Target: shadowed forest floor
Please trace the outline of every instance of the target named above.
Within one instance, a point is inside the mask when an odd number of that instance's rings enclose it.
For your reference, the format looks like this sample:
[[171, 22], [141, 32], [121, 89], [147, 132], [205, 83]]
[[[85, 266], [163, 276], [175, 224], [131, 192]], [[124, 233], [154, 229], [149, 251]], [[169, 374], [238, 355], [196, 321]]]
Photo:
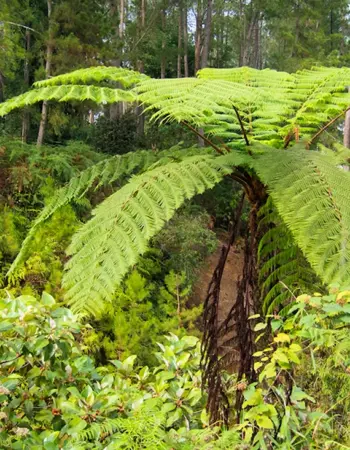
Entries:
[[[244, 254], [242, 244], [239, 242], [231, 248], [225, 267], [221, 285], [219, 309], [219, 321], [220, 323], [227, 317], [237, 293], [237, 282], [242, 274]], [[215, 252], [208, 257], [204, 263], [193, 289], [193, 298], [196, 303], [203, 303], [205, 299], [210, 281], [219, 259], [221, 252], [222, 246], [225, 245], [229, 235], [219, 235], [219, 245]]]

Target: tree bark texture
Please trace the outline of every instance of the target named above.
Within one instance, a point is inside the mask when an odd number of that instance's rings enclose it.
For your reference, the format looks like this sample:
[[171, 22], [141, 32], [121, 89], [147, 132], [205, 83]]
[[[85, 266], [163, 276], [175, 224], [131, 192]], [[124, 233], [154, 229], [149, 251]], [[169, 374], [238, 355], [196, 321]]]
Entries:
[[181, 78], [182, 76], [182, 35], [183, 31], [182, 22], [183, 15], [182, 8], [182, 2], [181, 0], [179, 1], [178, 22], [178, 45], [177, 66], [177, 78]]
[[183, 38], [184, 41], [183, 48], [184, 72], [184, 77], [189, 77], [188, 56], [188, 22], [187, 17], [188, 13], [187, 4], [186, 0], [185, 1], [182, 8], [182, 12]]
[[195, 74], [200, 70], [201, 66], [201, 59], [202, 37], [202, 29], [203, 17], [202, 4], [202, 0], [198, 0], [197, 3], [196, 22], [195, 43]]
[[[47, 0], [48, 17], [49, 27], [49, 36], [47, 45], [46, 58], [46, 63], [45, 70], [46, 78], [49, 78], [51, 74], [51, 66], [53, 50], [53, 33], [51, 17], [52, 15], [52, 0]], [[41, 119], [39, 129], [37, 140], [37, 146], [41, 146], [43, 144], [48, 114], [48, 102], [44, 100], [42, 107]]]
[[206, 12], [206, 17], [204, 33], [204, 38], [201, 59], [201, 68], [204, 68], [208, 66], [208, 62], [210, 46], [211, 36], [212, 11], [212, 0], [208, 0]]
[[[30, 66], [29, 58], [29, 54], [31, 46], [31, 33], [29, 29], [26, 29], [25, 38], [25, 42], [26, 56], [24, 64], [24, 82], [26, 89], [29, 89], [29, 64]], [[22, 130], [21, 134], [22, 142], [26, 143], [28, 140], [28, 136], [30, 124], [30, 115], [28, 110], [24, 109], [22, 121]]]

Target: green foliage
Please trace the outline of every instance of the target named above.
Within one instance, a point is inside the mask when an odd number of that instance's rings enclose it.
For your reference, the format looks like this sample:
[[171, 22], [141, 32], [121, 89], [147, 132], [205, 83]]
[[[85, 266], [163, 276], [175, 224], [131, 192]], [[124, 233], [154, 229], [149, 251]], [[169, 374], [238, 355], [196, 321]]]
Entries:
[[[174, 214], [175, 210], [181, 206], [185, 200], [211, 187], [230, 171], [228, 161], [224, 160], [220, 163], [217, 159], [204, 156], [187, 158], [184, 162], [171, 163], [155, 168], [133, 178], [131, 182], [109, 197], [94, 212], [94, 216], [74, 237], [68, 252], [72, 256], [67, 266], [68, 270], [64, 279], [64, 287], [68, 290], [67, 297], [74, 310], [79, 311], [83, 309], [91, 313], [96, 313], [111, 297], [118, 284], [129, 269], [146, 250], [148, 242]], [[236, 155], [238, 161], [244, 160], [244, 155]], [[115, 240], [116, 232], [120, 235], [121, 239]]]
[[135, 96], [130, 92], [119, 89], [115, 89], [104, 87], [77, 85], [61, 85], [63, 86], [51, 87], [46, 87], [30, 91], [19, 96], [9, 100], [1, 105], [0, 110], [0, 116], [4, 116], [13, 110], [13, 109], [20, 108], [46, 100], [55, 100], [60, 102], [87, 101], [103, 104], [109, 104], [121, 101], [126, 101], [131, 102], [135, 100]]
[[288, 306], [292, 296], [296, 296], [300, 293], [309, 291], [316, 286], [317, 280], [314, 272], [309, 265], [287, 226], [281, 219], [276, 210], [270, 197], [264, 206], [259, 210], [259, 228], [263, 234], [260, 240], [258, 252], [259, 262], [259, 279], [262, 291], [262, 310], [264, 314], [270, 314], [278, 311], [284, 306]]
[[[153, 119], [190, 122], [208, 133], [224, 139], [226, 143], [220, 150], [225, 153], [234, 147], [241, 148], [246, 137], [252, 145], [248, 151], [233, 151], [222, 157], [206, 156], [191, 159], [190, 154], [178, 163], [172, 161], [167, 165], [165, 159], [136, 177], [102, 203], [94, 212], [94, 216], [74, 237], [68, 252], [71, 257], [64, 280], [64, 288], [68, 290], [67, 300], [76, 308], [95, 313], [109, 300], [123, 277], [147, 248], [147, 243], [173, 215], [175, 210], [187, 199], [212, 187], [225, 175], [233, 172], [233, 177], [255, 189], [256, 178], [263, 183], [277, 210], [279, 219], [288, 227], [295, 245], [293, 249], [284, 249], [276, 237], [270, 242], [280, 246], [278, 258], [273, 250], [265, 252], [265, 257], [273, 258], [264, 269], [268, 275], [264, 288], [268, 295], [264, 310], [270, 310], [283, 301], [276, 283], [286, 280], [291, 287], [297, 280], [299, 248], [316, 274], [326, 284], [336, 281], [347, 282], [350, 276], [348, 238], [350, 227], [350, 217], [346, 191], [349, 175], [338, 167], [338, 159], [326, 152], [305, 151], [296, 146], [287, 152], [272, 148], [288, 145], [290, 140], [307, 139], [323, 124], [346, 108], [349, 102], [349, 70], [319, 67], [290, 74], [268, 70], [260, 71], [248, 68], [228, 69], [204, 69], [196, 79], [158, 80], [151, 79], [135, 81], [136, 86], [129, 91], [100, 87], [95, 85], [82, 87], [78, 84], [51, 86], [56, 83], [77, 83], [88, 78], [88, 73], [79, 71], [49, 81], [40, 98], [68, 99], [67, 92], [75, 98], [86, 99], [85, 94], [80, 94], [80, 88], [93, 94], [97, 102], [104, 101], [104, 89], [109, 89], [111, 102], [114, 95], [122, 95], [124, 101], [129, 94], [154, 112]], [[67, 192], [61, 191], [59, 201], [55, 201], [52, 211], [59, 205], [71, 200], [81, 191], [83, 183], [89, 188], [95, 177], [86, 172], [87, 182], [75, 179]], [[109, 68], [97, 68], [96, 81], [102, 82], [104, 72], [107, 81], [112, 76], [125, 77], [125, 84], [135, 74], [121, 69], [117, 75]], [[4, 112], [22, 102], [22, 98], [10, 100], [0, 107]], [[35, 228], [52, 213], [46, 209], [38, 219], [28, 238], [32, 238]], [[36, 101], [36, 90], [28, 94], [29, 102]], [[269, 146], [256, 145], [254, 141], [269, 142]], [[22, 250], [14, 266], [24, 259]], [[89, 79], [94, 80], [94, 68]]]
[[97, 84], [110, 81], [112, 82], [119, 83], [126, 88], [138, 83], [148, 78], [147, 76], [138, 72], [132, 70], [115, 67], [110, 67], [100, 66], [89, 68], [76, 70], [76, 71], [51, 78], [47, 80], [42, 80], [35, 83], [35, 87], [45, 87], [49, 86], [78, 84], [82, 83], [87, 84]]
[[[262, 323], [256, 315], [250, 319], [256, 321], [255, 330], [262, 331], [257, 340], [264, 343], [254, 356], [257, 381], [249, 385], [244, 381], [228, 377], [228, 396], [243, 392], [244, 402], [239, 424], [232, 423], [231, 429], [220, 434], [218, 428], [207, 428], [207, 417], [204, 409], [205, 397], [201, 390], [200, 356], [198, 338], [186, 336], [180, 338], [171, 334], [156, 354], [157, 362], [155, 368], [137, 367], [135, 355], [124, 360], [114, 359], [106, 366], [96, 367], [92, 359], [84, 354], [84, 335], [88, 330], [78, 323], [71, 311], [62, 307], [46, 292], [40, 300], [27, 295], [1, 300], [0, 305], [0, 417], [1, 423], [0, 436], [3, 450], [28, 448], [37, 449], [133, 449], [173, 448], [177, 450], [252, 449], [274, 448], [278, 450], [322, 449], [345, 448], [348, 441], [349, 364], [350, 350], [349, 342], [350, 292], [333, 288], [330, 295], [299, 296], [285, 320], [272, 316]], [[270, 326], [274, 333], [266, 340], [261, 338]]]
[[[255, 435], [246, 428], [245, 432], [252, 437], [258, 448], [268, 448], [269, 444], [276, 448], [286, 449], [309, 448], [348, 448], [341, 443], [349, 444], [349, 416], [348, 412], [349, 398], [349, 378], [350, 348], [348, 336], [350, 316], [350, 301], [349, 290], [342, 291], [335, 287], [331, 289], [331, 294], [323, 296], [317, 292], [313, 296], [305, 295], [298, 296], [285, 321], [277, 316], [270, 316], [265, 323], [261, 321], [254, 326], [257, 332], [271, 328], [274, 335], [265, 348], [261, 346], [262, 350], [255, 353], [255, 369], [258, 374], [258, 381], [250, 386], [244, 391], [243, 420], [249, 428], [251, 418], [258, 425], [265, 429]], [[260, 341], [265, 331], [261, 332], [256, 341]], [[334, 384], [332, 390], [329, 385], [330, 379]], [[335, 387], [344, 384], [340, 390]], [[258, 320], [255, 316], [250, 320]]]
[[[3, 425], [0, 431], [2, 448], [20, 449], [29, 447], [34, 449], [119, 448], [168, 448], [167, 443], [179, 444], [190, 439], [191, 434], [181, 427], [199, 428], [204, 400], [200, 389], [199, 356], [198, 340], [193, 337], [184, 337], [180, 340], [173, 334], [157, 354], [158, 364], [154, 371], [145, 366], [140, 369], [134, 367], [136, 357], [132, 356], [123, 361], [112, 360], [110, 366], [96, 368], [92, 360], [83, 354], [76, 338], [82, 329], [70, 311], [59, 306], [49, 294], [44, 293], [40, 301], [28, 296], [2, 300], [0, 304], [0, 324], [1, 342], [0, 375], [1, 421]], [[179, 438], [176, 430], [182, 431]]]
[[[56, 188], [64, 183], [81, 171], [103, 159], [102, 155], [93, 151], [90, 147], [79, 142], [70, 142], [65, 146], [43, 146], [39, 148], [16, 141], [2, 139], [0, 143], [1, 155], [0, 170], [3, 177], [0, 181], [4, 183], [1, 190], [0, 203], [0, 227], [1, 231], [0, 248], [1, 273], [0, 284], [3, 285], [5, 273], [18, 253], [31, 221], [42, 207], [55, 192]], [[58, 287], [62, 276], [64, 253], [72, 234], [77, 227], [78, 223], [77, 217], [71, 206], [60, 210], [56, 209], [56, 214], [53, 220], [36, 232], [31, 243], [31, 255], [23, 260], [24, 264], [17, 273], [17, 277], [12, 279], [13, 288], [25, 287], [31, 292], [41, 292], [44, 286], [46, 290], [54, 289], [55, 294], [61, 293]], [[78, 206], [75, 211], [85, 211], [90, 207], [89, 202], [83, 199], [77, 199]]]
[[124, 154], [135, 150], [141, 147], [141, 140], [137, 133], [137, 120], [135, 115], [130, 113], [126, 113], [115, 119], [109, 119], [104, 116], [99, 117], [91, 131], [91, 133], [88, 140], [90, 144], [100, 151], [110, 154]]
[[194, 205], [179, 211], [175, 216], [160, 232], [155, 239], [155, 243], [167, 254], [169, 259], [167, 264], [174, 270], [179, 273], [183, 271], [186, 275], [186, 278], [192, 281], [196, 278], [196, 270], [200, 265], [204, 258], [208, 256], [216, 249], [218, 242], [214, 232], [209, 229], [210, 221], [209, 214]]

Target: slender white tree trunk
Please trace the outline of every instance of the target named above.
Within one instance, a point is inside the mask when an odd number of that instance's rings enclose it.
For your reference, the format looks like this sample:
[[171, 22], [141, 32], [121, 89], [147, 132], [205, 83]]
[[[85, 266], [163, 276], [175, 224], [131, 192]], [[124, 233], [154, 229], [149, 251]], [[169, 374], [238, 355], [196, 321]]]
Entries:
[[[51, 18], [52, 12], [52, 0], [47, 0], [48, 17], [49, 25], [49, 39], [47, 45], [46, 60], [46, 64], [45, 68], [46, 78], [49, 78], [51, 71], [51, 65], [53, 49], [53, 38]], [[48, 102], [44, 100], [42, 107], [41, 119], [39, 129], [37, 141], [37, 146], [41, 146], [43, 144], [46, 126], [47, 122], [48, 110]]]

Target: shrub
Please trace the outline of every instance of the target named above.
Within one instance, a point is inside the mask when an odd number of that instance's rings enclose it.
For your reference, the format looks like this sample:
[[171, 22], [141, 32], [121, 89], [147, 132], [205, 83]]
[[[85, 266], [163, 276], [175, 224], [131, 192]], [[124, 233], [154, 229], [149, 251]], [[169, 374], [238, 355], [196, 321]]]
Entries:
[[[110, 360], [106, 366], [96, 367], [93, 360], [84, 353], [83, 327], [69, 310], [57, 304], [49, 294], [44, 293], [40, 301], [30, 296], [23, 295], [15, 299], [8, 298], [0, 301], [0, 440], [2, 449], [31, 449], [35, 450], [126, 449], [222, 450], [267, 449], [288, 450], [345, 448], [349, 440], [349, 416], [348, 409], [349, 389], [350, 346], [348, 337], [350, 318], [350, 291], [341, 291], [334, 288], [329, 295], [304, 295], [297, 298], [286, 318], [271, 316], [263, 321], [255, 315], [250, 320], [256, 321], [255, 330], [261, 332], [259, 341], [267, 340], [265, 334], [269, 327], [272, 331], [267, 345], [254, 355], [257, 381], [249, 385], [233, 376], [226, 376], [227, 395], [231, 397], [243, 394], [244, 399], [242, 412], [238, 425], [232, 421], [230, 430], [208, 427], [208, 420], [204, 409], [206, 397], [201, 390], [200, 356], [198, 339], [194, 337], [169, 335], [156, 354], [157, 363], [155, 367], [137, 367], [135, 355], [123, 360]], [[326, 367], [330, 367], [334, 389], [329, 389]], [[344, 383], [343, 390], [336, 390]]]

